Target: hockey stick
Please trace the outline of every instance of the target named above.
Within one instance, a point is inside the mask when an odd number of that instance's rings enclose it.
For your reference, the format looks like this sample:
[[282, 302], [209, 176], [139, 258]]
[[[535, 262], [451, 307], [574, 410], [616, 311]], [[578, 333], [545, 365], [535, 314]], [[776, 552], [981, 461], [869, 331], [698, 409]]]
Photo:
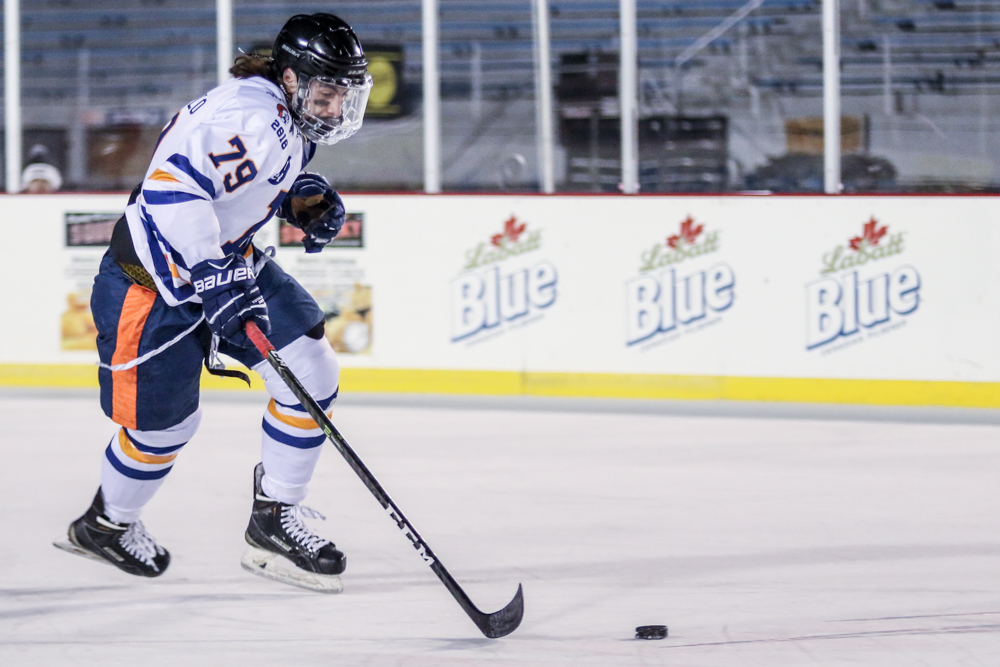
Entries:
[[523, 615], [523, 601], [522, 588], [520, 584], [512, 601], [502, 609], [493, 613], [484, 613], [477, 608], [381, 486], [327, 416], [277, 354], [273, 346], [252, 320], [246, 323], [246, 333], [261, 354], [278, 374], [332, 443], [410, 541], [420, 557], [426, 562], [463, 609], [486, 637], [497, 638], [510, 634], [519, 626]]

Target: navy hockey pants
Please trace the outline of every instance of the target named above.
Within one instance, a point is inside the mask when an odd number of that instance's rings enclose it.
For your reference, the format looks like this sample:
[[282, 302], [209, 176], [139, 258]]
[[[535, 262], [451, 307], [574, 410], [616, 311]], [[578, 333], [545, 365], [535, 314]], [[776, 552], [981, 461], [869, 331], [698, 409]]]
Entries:
[[[131, 368], [113, 371], [103, 367], [99, 371], [102, 409], [114, 422], [127, 428], [143, 431], [158, 431], [177, 425], [196, 411], [199, 403], [201, 370], [209, 349], [211, 333], [204, 320], [195, 327], [202, 314], [201, 304], [182, 304], [172, 308], [155, 292], [132, 281], [115, 262], [109, 251], [104, 257], [93, 290], [91, 306], [98, 332], [97, 345], [102, 365], [121, 366], [169, 344], [167, 348]], [[267, 305], [272, 328], [269, 339], [279, 350], [319, 326], [324, 320], [324, 314], [310, 295], [274, 261], [268, 261], [261, 270], [256, 282]], [[222, 341], [219, 350], [249, 367], [263, 361], [256, 349], [241, 348]]]

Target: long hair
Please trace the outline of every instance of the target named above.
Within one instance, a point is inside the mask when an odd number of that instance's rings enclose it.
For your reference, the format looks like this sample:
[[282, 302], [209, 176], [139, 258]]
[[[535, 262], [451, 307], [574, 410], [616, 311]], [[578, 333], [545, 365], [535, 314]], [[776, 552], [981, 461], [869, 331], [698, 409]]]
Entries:
[[229, 71], [235, 78], [244, 79], [250, 78], [256, 76], [262, 77], [280, 86], [281, 84], [279, 78], [274, 70], [273, 59], [269, 56], [254, 54], [240, 54], [235, 60], [233, 65]]

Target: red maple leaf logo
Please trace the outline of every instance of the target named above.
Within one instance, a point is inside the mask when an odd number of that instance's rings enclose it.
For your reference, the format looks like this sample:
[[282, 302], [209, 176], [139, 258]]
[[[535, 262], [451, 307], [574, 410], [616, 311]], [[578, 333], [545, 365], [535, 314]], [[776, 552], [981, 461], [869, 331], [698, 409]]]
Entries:
[[680, 233], [667, 238], [666, 244], [670, 247], [676, 249], [682, 240], [687, 245], [693, 245], [703, 230], [704, 226], [699, 224], [695, 227], [693, 218], [689, 215], [681, 224]]
[[504, 224], [504, 229], [502, 233], [493, 235], [490, 240], [494, 246], [501, 246], [505, 237], [512, 242], [517, 242], [519, 238], [526, 228], [526, 223], [517, 224], [518, 222], [516, 216], [512, 215]]
[[849, 244], [851, 249], [857, 251], [861, 248], [862, 244], [870, 246], [878, 245], [883, 236], [887, 233], [887, 226], [878, 227], [878, 221], [872, 216], [869, 222], [864, 225], [862, 235], [850, 239]]

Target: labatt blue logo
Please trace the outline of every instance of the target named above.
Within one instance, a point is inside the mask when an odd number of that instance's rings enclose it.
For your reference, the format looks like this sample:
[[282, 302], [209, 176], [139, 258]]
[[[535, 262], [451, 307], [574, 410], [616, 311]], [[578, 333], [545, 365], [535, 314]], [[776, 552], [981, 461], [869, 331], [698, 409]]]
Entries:
[[[871, 334], [884, 332], [893, 326], [905, 324], [905, 317], [919, 309], [921, 278], [915, 267], [903, 264], [890, 271], [880, 270], [876, 263], [903, 253], [905, 249], [905, 232], [890, 233], [887, 225], [881, 225], [873, 215], [864, 226], [861, 234], [850, 239], [846, 245], [840, 245], [823, 256], [821, 274], [829, 277], [807, 284], [807, 349], [816, 349], [866, 330]], [[863, 277], [859, 269], [870, 264], [869, 273]]]
[[700, 323], [711, 313], [726, 311], [734, 301], [735, 274], [726, 263], [718, 263], [706, 270], [683, 272], [677, 267], [684, 261], [716, 252], [719, 248], [719, 231], [705, 232], [704, 225], [696, 223], [689, 215], [681, 224], [679, 233], [667, 237], [666, 242], [657, 245], [642, 253], [640, 265], [641, 275], [626, 282], [626, 343], [630, 346]]
[[512, 216], [505, 221], [503, 231], [491, 236], [489, 242], [482, 242], [466, 253], [465, 272], [451, 280], [452, 342], [468, 340], [486, 332], [527, 323], [556, 302], [558, 274], [554, 265], [547, 261], [529, 262], [517, 269], [507, 268], [512, 262], [507, 261], [541, 249], [542, 230], [528, 230], [528, 224]]

